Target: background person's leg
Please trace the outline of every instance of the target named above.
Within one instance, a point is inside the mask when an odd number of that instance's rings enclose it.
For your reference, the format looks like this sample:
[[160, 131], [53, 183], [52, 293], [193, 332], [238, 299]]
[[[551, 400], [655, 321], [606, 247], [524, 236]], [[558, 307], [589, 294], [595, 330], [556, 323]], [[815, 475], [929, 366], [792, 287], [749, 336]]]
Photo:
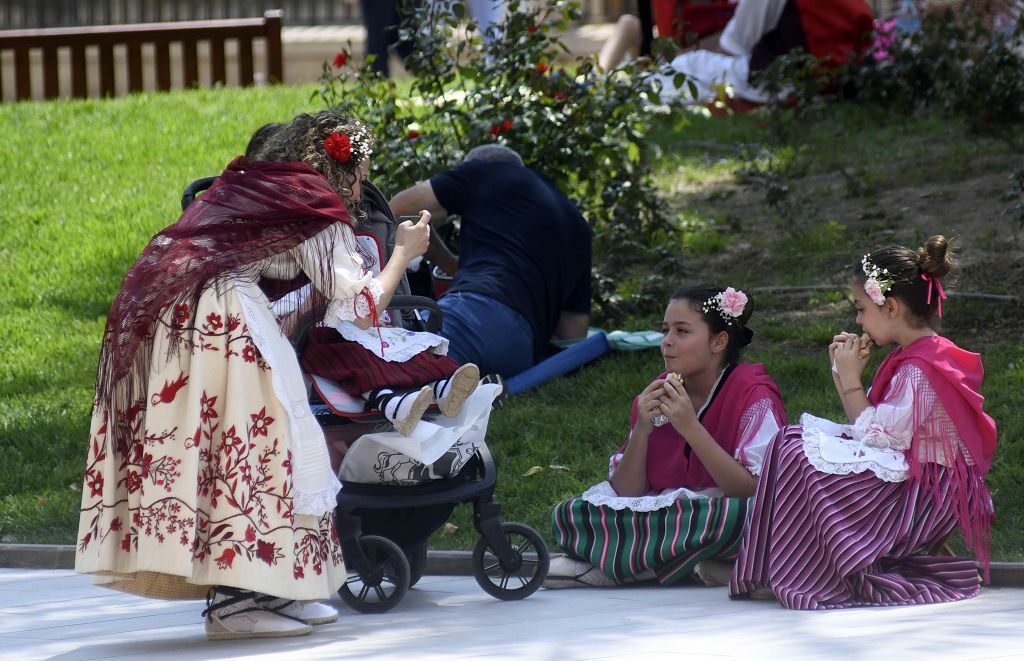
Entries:
[[509, 377], [533, 366], [533, 334], [528, 322], [519, 314], [507, 306], [485, 296], [471, 292], [453, 292], [442, 297], [438, 302], [444, 313], [442, 328], [440, 334], [450, 340], [449, 355], [458, 362], [471, 362], [477, 364], [482, 374], [498, 373], [505, 377]]
[[388, 47], [397, 40], [397, 29], [398, 19], [396, 2], [392, 0], [360, 0], [360, 6], [366, 31], [366, 38], [365, 55], [372, 55], [376, 57], [372, 67], [374, 71], [386, 77], [389, 75], [389, 56]]

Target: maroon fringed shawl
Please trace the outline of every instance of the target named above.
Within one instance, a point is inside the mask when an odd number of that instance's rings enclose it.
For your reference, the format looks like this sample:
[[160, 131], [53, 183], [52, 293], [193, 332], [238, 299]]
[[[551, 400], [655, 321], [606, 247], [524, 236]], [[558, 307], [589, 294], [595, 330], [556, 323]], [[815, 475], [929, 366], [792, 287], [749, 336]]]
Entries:
[[[882, 400], [897, 369], [905, 363], [911, 363], [921, 369], [955, 427], [952, 431], [939, 424], [926, 423], [915, 431], [908, 457], [911, 480], [920, 480], [924, 489], [931, 490], [941, 467], [931, 459], [939, 458], [934, 449], [920, 444], [925, 440], [938, 442], [951, 478], [957, 514], [966, 542], [983, 565], [988, 578], [990, 528], [993, 516], [991, 496], [984, 482], [984, 476], [990, 468], [997, 443], [997, 432], [994, 420], [983, 411], [983, 397], [980, 393], [984, 372], [980, 356], [958, 347], [948, 339], [938, 336], [918, 338], [904, 349], [898, 348], [892, 351], [878, 368], [868, 398], [871, 405], [875, 406]], [[967, 463], [957, 441], [957, 436], [969, 453], [973, 466]], [[924, 410], [928, 403], [915, 401], [915, 410]]]
[[[191, 204], [177, 222], [155, 235], [125, 277], [108, 315], [99, 362], [95, 406], [106, 407], [110, 416], [125, 410], [144, 397], [152, 350], [154, 326], [161, 313], [170, 306], [186, 304], [193, 310], [205, 285], [215, 277], [233, 269], [239, 269], [284, 252], [317, 235], [335, 221], [352, 224], [343, 202], [324, 177], [303, 162], [252, 162], [240, 157], [232, 161], [204, 195]], [[323, 275], [330, 276], [330, 263], [323, 264]]]

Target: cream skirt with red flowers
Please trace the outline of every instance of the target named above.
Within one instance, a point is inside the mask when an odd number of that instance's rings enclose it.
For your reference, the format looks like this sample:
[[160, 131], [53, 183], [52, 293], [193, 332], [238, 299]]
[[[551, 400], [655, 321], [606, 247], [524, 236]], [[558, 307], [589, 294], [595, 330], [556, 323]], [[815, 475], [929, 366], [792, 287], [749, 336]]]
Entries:
[[[346, 578], [331, 511], [319, 517], [294, 513], [292, 459], [295, 445], [289, 430], [288, 415], [273, 387], [270, 366], [258, 352], [247, 326], [238, 289], [207, 287], [194, 311], [183, 305], [166, 310], [156, 325], [146, 400], [110, 417], [106, 408], [93, 410], [75, 570], [95, 574], [97, 584], [156, 598], [199, 598], [213, 585], [226, 585], [292, 599], [326, 599]], [[124, 447], [116, 447], [108, 433], [110, 419], [132, 426], [132, 441]], [[177, 357], [168, 358], [172, 342], [180, 347]]]

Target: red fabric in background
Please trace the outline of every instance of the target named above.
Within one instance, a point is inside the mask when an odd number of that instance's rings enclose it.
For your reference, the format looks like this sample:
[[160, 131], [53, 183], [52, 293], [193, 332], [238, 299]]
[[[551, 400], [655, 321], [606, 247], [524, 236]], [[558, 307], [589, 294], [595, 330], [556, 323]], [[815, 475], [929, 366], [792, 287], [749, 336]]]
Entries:
[[652, 0], [655, 23], [660, 37], [671, 37], [685, 46], [687, 33], [694, 33], [700, 38], [722, 31], [735, 11], [736, 3], [728, 0], [710, 0], [706, 2], [689, 2], [685, 0]]
[[826, 3], [819, 0], [795, 0], [806, 37], [808, 51], [819, 59], [825, 60], [832, 65], [841, 65], [847, 62], [851, 53], [863, 54], [870, 45], [873, 28], [873, 16], [870, 8], [864, 0], [832, 0]]

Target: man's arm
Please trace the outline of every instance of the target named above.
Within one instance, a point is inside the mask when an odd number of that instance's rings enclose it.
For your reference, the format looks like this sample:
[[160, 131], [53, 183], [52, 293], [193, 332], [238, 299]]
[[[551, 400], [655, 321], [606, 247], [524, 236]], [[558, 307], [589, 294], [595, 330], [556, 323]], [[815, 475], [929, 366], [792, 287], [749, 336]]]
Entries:
[[405, 215], [418, 215], [419, 211], [424, 209], [430, 212], [432, 221], [439, 221], [447, 217], [448, 213], [438, 200], [428, 180], [418, 183], [394, 196], [389, 204], [396, 218]]
[[[418, 183], [394, 196], [389, 204], [395, 216], [400, 217], [404, 215], [417, 215], [420, 210], [424, 209], [430, 212], [432, 221], [436, 221], [446, 218], [448, 213], [438, 200], [428, 179]], [[458, 269], [458, 257], [452, 253], [437, 232], [431, 232], [429, 244], [425, 257], [431, 262], [450, 275], [454, 275]]]
[[577, 339], [586, 337], [588, 332], [589, 326], [590, 315], [585, 313], [562, 311], [559, 317], [554, 333], [553, 339], [558, 340], [562, 340]]

